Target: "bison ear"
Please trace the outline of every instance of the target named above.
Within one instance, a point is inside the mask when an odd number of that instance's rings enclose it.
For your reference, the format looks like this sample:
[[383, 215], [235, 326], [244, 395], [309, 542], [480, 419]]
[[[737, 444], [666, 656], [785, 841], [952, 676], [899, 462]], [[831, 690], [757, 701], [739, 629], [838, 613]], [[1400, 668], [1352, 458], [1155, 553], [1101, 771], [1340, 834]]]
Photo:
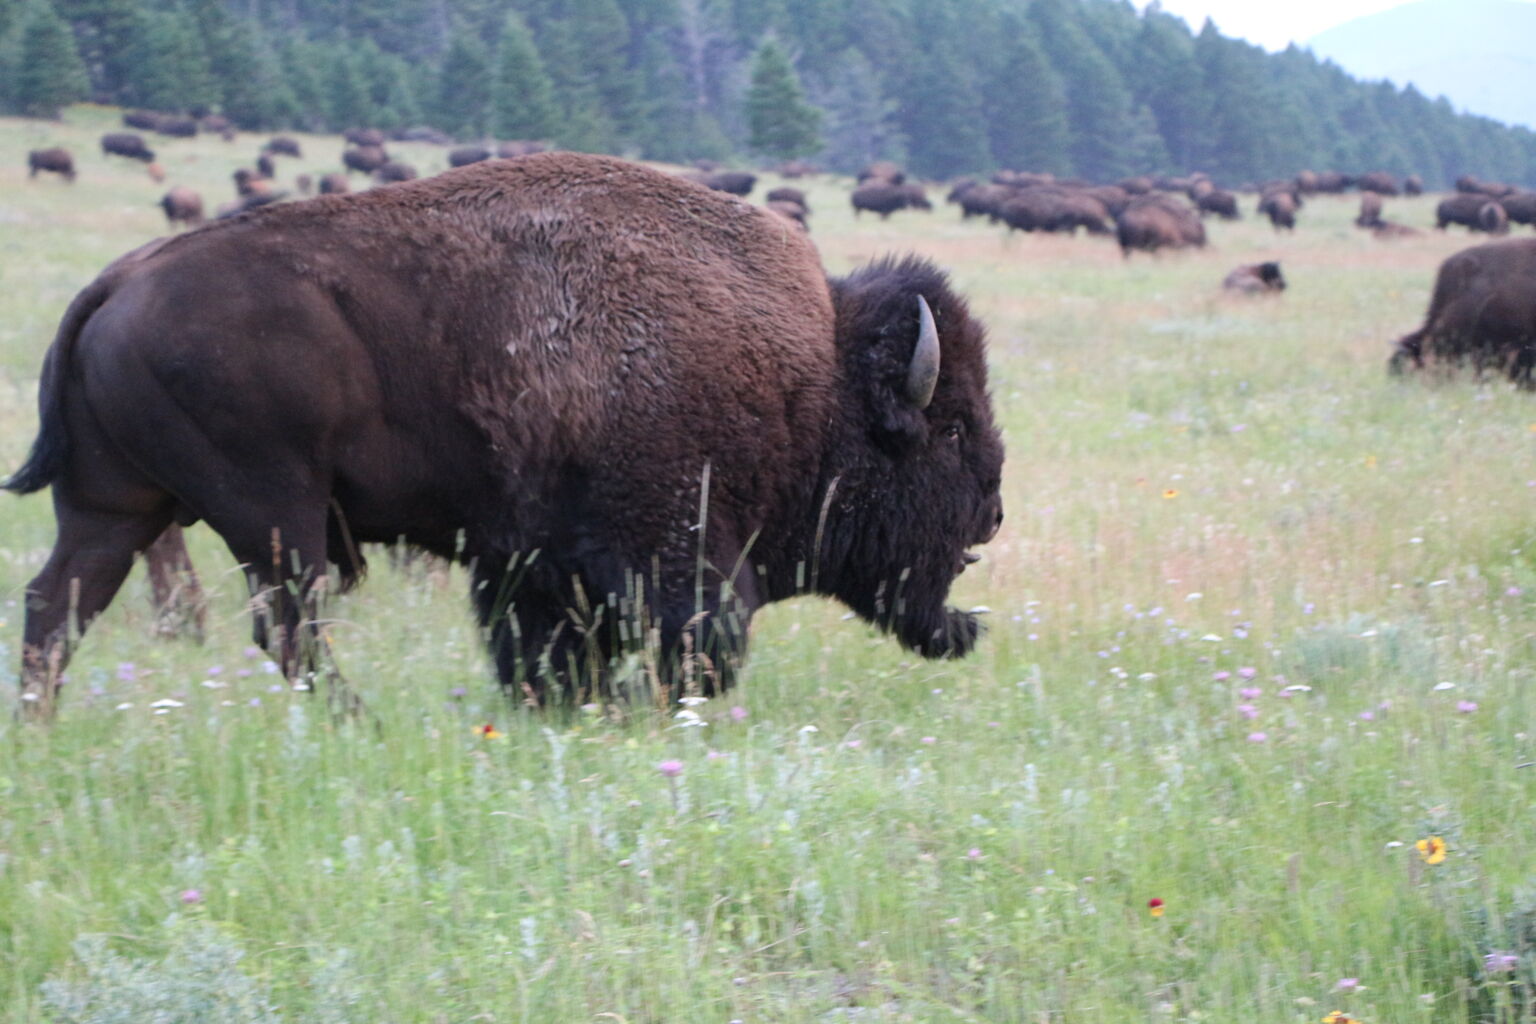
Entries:
[[924, 412], [932, 402], [940, 371], [940, 343], [934, 315], [926, 299], [918, 295], [915, 309], [904, 302], [897, 307], [901, 312], [877, 332], [878, 361], [888, 369], [878, 375], [874, 383], [875, 424], [882, 444], [897, 450], [926, 437], [928, 426]]

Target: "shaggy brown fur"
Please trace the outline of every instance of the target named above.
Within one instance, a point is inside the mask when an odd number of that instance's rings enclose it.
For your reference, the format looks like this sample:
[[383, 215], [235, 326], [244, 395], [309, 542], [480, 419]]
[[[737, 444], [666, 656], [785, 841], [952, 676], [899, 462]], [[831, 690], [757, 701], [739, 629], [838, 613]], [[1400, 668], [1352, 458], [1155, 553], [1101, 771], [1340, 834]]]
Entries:
[[1502, 371], [1523, 388], [1533, 387], [1532, 371], [1536, 364], [1536, 239], [1523, 238], [1482, 244], [1450, 256], [1440, 266], [1424, 326], [1399, 340], [1388, 367], [1394, 372], [1436, 364], [1455, 367], [1470, 363], [1477, 372]]
[[272, 207], [149, 244], [111, 265], [71, 304], [45, 363], [40, 390], [41, 430], [28, 461], [6, 486], [21, 493], [52, 485], [60, 539], [28, 593], [22, 679], [36, 712], [52, 709], [73, 615], [85, 627], [114, 596], [134, 558], [172, 524], [206, 520], [247, 568], [267, 608], [258, 632], [291, 675], [315, 665], [305, 594], [330, 560], [350, 582], [361, 574], [360, 544], [397, 539], [474, 566], [473, 596], [505, 686], [538, 701], [550, 687], [605, 687], [612, 666], [657, 638], [662, 683], [727, 686], [756, 608], [807, 590], [836, 596], [925, 656], [962, 656], [976, 642], [978, 620], [943, 603], [969, 547], [988, 541], [1001, 521], [1001, 441], [991, 419], [982, 329], [939, 271], [924, 261], [881, 262], [829, 283], [808, 240], [759, 208], [622, 160], [573, 153], [476, 164], [402, 186]]
[[1197, 212], [1175, 197], [1158, 193], [1151, 193], [1134, 199], [1117, 220], [1117, 235], [1123, 256], [1128, 258], [1133, 250], [1152, 252], [1167, 248], [1202, 247], [1206, 244], [1206, 234]]
[[39, 172], [45, 171], [58, 174], [70, 182], [75, 181], [76, 173], [72, 156], [68, 150], [62, 147], [30, 151], [28, 156], [29, 178], [35, 178]]

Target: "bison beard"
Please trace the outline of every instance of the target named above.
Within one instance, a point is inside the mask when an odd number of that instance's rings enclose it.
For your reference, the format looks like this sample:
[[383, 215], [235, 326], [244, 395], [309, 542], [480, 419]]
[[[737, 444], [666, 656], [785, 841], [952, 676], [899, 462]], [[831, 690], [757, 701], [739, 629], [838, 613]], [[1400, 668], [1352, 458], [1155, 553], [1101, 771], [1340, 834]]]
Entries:
[[471, 564], [476, 605], [504, 686], [533, 700], [624, 688], [615, 666], [653, 663], [663, 686], [729, 686], [756, 609], [807, 590], [834, 596], [926, 656], [962, 655], [975, 643], [976, 618], [943, 605], [952, 581], [1000, 523], [1001, 442], [991, 420], [982, 329], [939, 271], [920, 259], [881, 262], [829, 284], [808, 241], [751, 205], [612, 158], [551, 154], [463, 168], [399, 187], [269, 208], [141, 248], [108, 267], [70, 306], [43, 368], [40, 432], [29, 460], [6, 485], [21, 494], [52, 485], [60, 539], [28, 593], [21, 683], [34, 711], [51, 711], [67, 656], [71, 616], [83, 627], [110, 602], [133, 561], [172, 525], [204, 520], [223, 537], [266, 606], [256, 632], [292, 677], [321, 669], [313, 623], [328, 561], [348, 586], [363, 572], [359, 544], [399, 540]]

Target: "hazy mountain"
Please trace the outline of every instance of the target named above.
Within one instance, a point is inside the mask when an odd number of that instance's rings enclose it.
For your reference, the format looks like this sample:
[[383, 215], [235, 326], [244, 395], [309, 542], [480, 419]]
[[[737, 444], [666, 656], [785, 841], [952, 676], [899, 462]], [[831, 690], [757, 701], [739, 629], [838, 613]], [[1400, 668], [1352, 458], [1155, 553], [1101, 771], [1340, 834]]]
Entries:
[[1459, 109], [1536, 128], [1536, 3], [1513, 0], [1419, 0], [1384, 12], [1356, 19], [1317, 35], [1308, 44], [1319, 57], [1332, 59], [1352, 75], [1369, 79], [1386, 78], [1400, 86], [1411, 83], [1428, 96], [1446, 95]]

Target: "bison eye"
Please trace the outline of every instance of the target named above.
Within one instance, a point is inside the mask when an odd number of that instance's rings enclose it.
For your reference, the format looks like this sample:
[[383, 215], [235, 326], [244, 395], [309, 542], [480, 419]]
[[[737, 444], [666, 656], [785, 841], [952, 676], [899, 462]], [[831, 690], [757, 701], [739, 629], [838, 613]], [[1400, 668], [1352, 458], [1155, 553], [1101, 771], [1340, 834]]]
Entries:
[[947, 440], [956, 441], [960, 440], [963, 434], [963, 425], [959, 423], [952, 423], [947, 426], [944, 431], [944, 436]]

